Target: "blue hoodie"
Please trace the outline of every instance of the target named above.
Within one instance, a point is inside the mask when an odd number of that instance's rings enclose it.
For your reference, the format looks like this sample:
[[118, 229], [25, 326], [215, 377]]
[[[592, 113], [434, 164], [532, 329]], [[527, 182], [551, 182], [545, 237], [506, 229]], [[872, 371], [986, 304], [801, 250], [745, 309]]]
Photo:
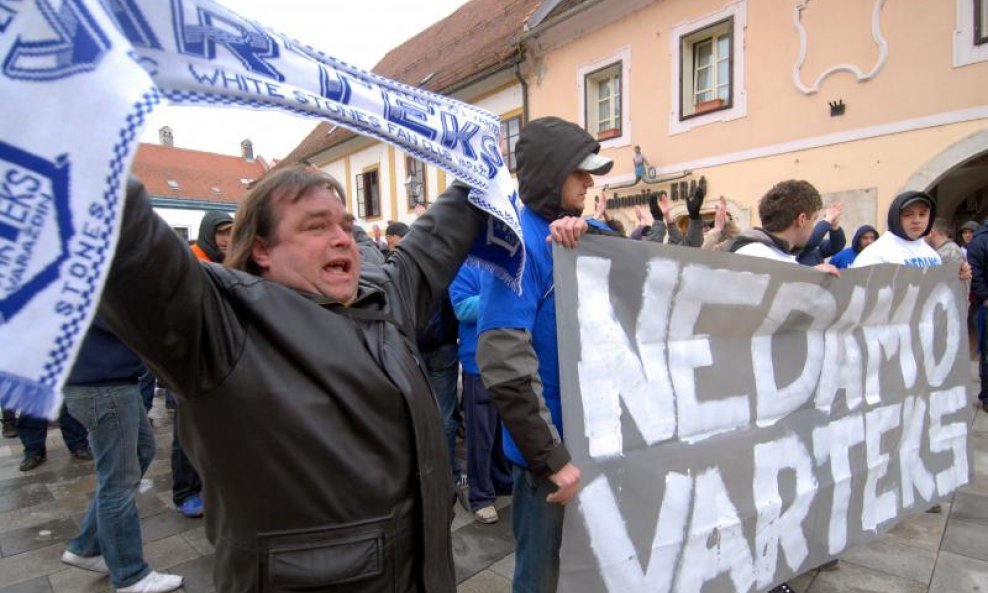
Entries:
[[448, 289], [449, 295], [454, 311], [459, 322], [459, 345], [458, 352], [461, 365], [465, 373], [479, 375], [480, 371], [476, 360], [477, 338], [477, 322], [479, 310], [481, 279], [486, 273], [474, 267], [463, 265]]
[[[526, 250], [526, 261], [519, 295], [488, 273], [482, 278], [478, 325], [480, 338], [477, 358], [488, 390], [504, 421], [504, 452], [511, 461], [538, 474], [554, 473], [570, 462], [570, 456], [564, 445], [555, 311], [552, 245], [547, 240], [551, 222], [562, 216], [581, 216], [581, 211], [564, 209], [561, 190], [567, 177], [592, 153], [598, 153], [600, 144], [578, 125], [553, 117], [534, 119], [522, 130], [517, 144], [519, 193], [524, 206], [518, 213]], [[491, 338], [506, 340], [506, 352], [490, 348]], [[529, 368], [527, 362], [532, 353], [537, 359], [537, 370]], [[610, 165], [595, 172], [605, 175]]]
[[876, 240], [879, 235], [876, 229], [870, 225], [863, 225], [857, 229], [852, 240], [851, 246], [842, 250], [831, 258], [829, 263], [840, 269], [848, 268], [853, 262], [862, 249], [861, 242], [861, 238], [865, 233], [870, 232], [875, 235]]

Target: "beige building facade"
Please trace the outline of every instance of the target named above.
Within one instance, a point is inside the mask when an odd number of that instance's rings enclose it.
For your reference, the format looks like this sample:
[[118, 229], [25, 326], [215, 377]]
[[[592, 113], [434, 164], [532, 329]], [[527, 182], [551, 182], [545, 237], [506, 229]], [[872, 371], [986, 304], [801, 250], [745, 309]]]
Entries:
[[[956, 225], [988, 217], [988, 0], [471, 0], [451, 15], [391, 51], [373, 71], [474, 104], [501, 116], [505, 158], [510, 164], [519, 129], [531, 118], [553, 115], [576, 121], [601, 141], [602, 153], [615, 159], [616, 167], [591, 190], [629, 230], [635, 226], [635, 209], [652, 193], [665, 189], [673, 199], [673, 212], [684, 224], [686, 192], [703, 176], [709, 186], [703, 215], [711, 218], [715, 199], [724, 195], [734, 218], [743, 226], [758, 224], [757, 201], [775, 182], [793, 178], [809, 180], [829, 200], [845, 204], [843, 224], [849, 235], [862, 223], [884, 229], [887, 207], [894, 196], [907, 189], [928, 190], [938, 199], [938, 212]], [[413, 220], [415, 202], [432, 202], [452, 180], [442, 171], [426, 165], [383, 143], [322, 122], [283, 162], [307, 161], [344, 181], [349, 209], [363, 226]], [[648, 161], [644, 178], [636, 178], [633, 162], [635, 145]]]
[[[524, 48], [530, 116], [557, 115], [580, 123], [602, 142], [602, 153], [614, 158], [617, 166], [594, 189], [608, 201], [610, 212], [630, 226], [634, 223], [633, 207], [645, 194], [663, 189], [676, 198], [702, 175], [708, 181], [707, 215], [719, 195], [727, 197], [732, 214], [743, 224], [757, 224], [757, 201], [776, 181], [792, 178], [807, 179], [829, 200], [840, 199], [845, 205], [844, 225], [850, 232], [865, 222], [884, 229], [887, 205], [902, 189], [927, 189], [939, 199], [939, 214], [958, 223], [988, 216], [988, 4], [986, 0], [619, 0], [592, 1], [549, 0], [530, 16], [519, 39]], [[644, 179], [636, 180], [632, 158], [637, 144], [650, 165]], [[685, 204], [675, 200], [674, 213], [685, 216]]]

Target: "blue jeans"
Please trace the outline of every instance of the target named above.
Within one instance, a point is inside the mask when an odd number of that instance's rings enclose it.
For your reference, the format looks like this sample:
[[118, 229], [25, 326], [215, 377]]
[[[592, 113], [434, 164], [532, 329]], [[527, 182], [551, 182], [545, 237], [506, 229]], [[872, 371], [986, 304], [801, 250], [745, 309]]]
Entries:
[[200, 495], [202, 488], [201, 479], [196, 469], [184, 452], [179, 439], [178, 424], [178, 414], [174, 414], [174, 418], [171, 461], [172, 479], [172, 487], [173, 503], [179, 508], [188, 498]]
[[431, 386], [437, 399], [447, 440], [452, 474], [454, 482], [461, 476], [462, 470], [456, 457], [456, 435], [461, 420], [457, 390], [457, 380], [459, 373], [458, 349], [456, 343], [444, 345], [432, 351], [422, 353]]
[[131, 384], [71, 386], [65, 387], [65, 400], [70, 413], [81, 421], [89, 430], [90, 445], [94, 456], [97, 481], [97, 487], [83, 520], [80, 534], [68, 542], [67, 549], [80, 556], [89, 557], [102, 554], [109, 569], [112, 583], [117, 588], [130, 586], [146, 576], [152, 570], [143, 559], [141, 529], [135, 498], [141, 479], [154, 457], [155, 444], [137, 383]]
[[462, 375], [463, 391], [463, 405], [466, 421], [467, 472], [470, 487], [469, 500], [471, 510], [475, 511], [494, 502], [496, 495], [512, 491], [512, 466], [503, 452], [501, 421], [498, 412], [482, 382], [480, 375], [464, 371]]
[[149, 413], [153, 406], [153, 399], [155, 391], [156, 380], [154, 376], [150, 371], [146, 371], [138, 380], [138, 387], [142, 397], [142, 401], [146, 412]]
[[512, 525], [516, 541], [516, 561], [512, 589], [513, 593], [556, 593], [559, 573], [559, 559], [564, 513], [564, 505], [546, 502], [546, 497], [558, 488], [545, 477], [538, 476], [516, 465], [512, 471], [514, 480], [512, 512]]
[[[42, 457], [46, 456], [46, 440], [49, 423], [47, 419], [30, 416], [22, 413], [17, 418], [18, 435], [24, 448], [25, 457], [34, 455]], [[63, 439], [69, 451], [75, 451], [85, 447], [87, 443], [87, 432], [85, 426], [70, 414], [63, 403], [58, 419]]]

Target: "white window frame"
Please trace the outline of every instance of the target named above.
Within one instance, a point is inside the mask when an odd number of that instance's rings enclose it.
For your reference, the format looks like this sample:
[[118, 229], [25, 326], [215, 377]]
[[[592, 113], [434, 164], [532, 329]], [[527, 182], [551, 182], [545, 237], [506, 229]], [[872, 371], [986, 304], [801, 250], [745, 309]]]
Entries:
[[618, 66], [621, 83], [620, 90], [620, 124], [616, 127], [620, 128], [620, 134], [615, 137], [599, 141], [602, 149], [626, 146], [631, 144], [630, 96], [629, 87], [631, 64], [631, 52], [629, 47], [619, 49], [612, 55], [581, 66], [577, 72], [577, 81], [579, 101], [578, 121], [582, 122], [583, 126], [592, 136], [597, 137], [597, 119], [596, 88], [588, 88], [588, 82], [595, 82], [603, 78], [594, 76], [608, 74], [609, 67]]
[[975, 0], [975, 10], [974, 14], [975, 24], [974, 36], [973, 40], [975, 45], [983, 45], [988, 44], [988, 0]]
[[[956, 25], [954, 33], [954, 41], [953, 64], [955, 68], [964, 66], [988, 60], [988, 43], [976, 44], [975, 3], [980, 3], [983, 15], [988, 12], [988, 0], [956, 0]], [[982, 37], [988, 35], [988, 31], [981, 30]]]
[[[617, 129], [619, 137], [622, 126], [620, 108], [622, 75], [621, 77], [621, 63], [614, 63], [600, 70], [585, 75], [586, 110], [585, 117], [587, 130], [592, 136], [598, 137], [602, 130]], [[600, 118], [601, 105], [606, 102], [607, 118]], [[607, 82], [608, 94], [601, 92], [601, 87]]]
[[[744, 52], [746, 24], [747, 0], [734, 0], [719, 10], [696, 19], [681, 23], [672, 28], [669, 35], [671, 63], [670, 72], [670, 96], [669, 134], [673, 135], [683, 133], [700, 126], [742, 118], [747, 116], [747, 97], [745, 83], [745, 56]], [[695, 77], [693, 59], [693, 44], [703, 38], [707, 30], [725, 23], [731, 23], [730, 38], [731, 48], [729, 82], [729, 102], [725, 107], [698, 114], [692, 110]]]
[[[725, 103], [725, 107], [719, 107], [715, 109], [729, 108], [732, 100], [732, 86], [730, 44], [730, 39], [733, 35], [733, 19], [727, 19], [682, 38], [682, 65], [683, 75], [681, 89], [680, 118], [694, 117], [703, 113], [697, 113], [696, 106], [701, 102], [698, 96], [702, 93], [711, 95], [703, 101], [722, 99]], [[696, 58], [699, 47], [706, 44], [710, 44], [711, 62], [706, 67], [710, 72], [712, 85], [699, 89], [699, 68]], [[728, 52], [725, 57], [719, 54], [720, 39], [728, 37]], [[726, 61], [728, 66], [727, 81], [719, 79], [720, 63]], [[726, 96], [720, 96], [721, 88], [726, 88]]]
[[[517, 141], [520, 135], [520, 131], [522, 127], [522, 115], [516, 115], [506, 118], [502, 117], [501, 122], [501, 136], [503, 143], [502, 152], [502, 156], [506, 165], [511, 173], [515, 173], [517, 168], [516, 147]], [[513, 135], [512, 133], [512, 122], [515, 128]]]
[[[422, 185], [416, 202], [428, 207], [430, 203], [428, 197], [428, 168], [425, 162], [406, 154], [405, 162], [406, 186], [405, 184], [407, 207], [409, 211], [413, 210], [416, 205], [415, 197], [410, 192], [409, 182], [417, 182]], [[417, 170], [420, 175], [414, 175], [413, 181], [413, 170]]]
[[[356, 174], [355, 179], [356, 197], [356, 201], [358, 212], [358, 217], [364, 220], [376, 220], [382, 218], [381, 176], [379, 167], [375, 166]], [[376, 182], [373, 187], [368, 187], [366, 181], [372, 173], [376, 178]], [[370, 207], [376, 205], [376, 211]]]

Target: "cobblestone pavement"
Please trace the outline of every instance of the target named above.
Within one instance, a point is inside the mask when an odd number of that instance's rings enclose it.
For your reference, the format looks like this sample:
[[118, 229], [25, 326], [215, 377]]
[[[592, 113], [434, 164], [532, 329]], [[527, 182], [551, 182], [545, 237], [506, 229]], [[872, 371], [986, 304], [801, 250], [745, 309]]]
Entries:
[[[988, 414], [978, 411], [973, 429], [975, 480], [960, 490], [940, 514], [919, 514], [906, 518], [886, 535], [843, 554], [837, 570], [808, 573], [790, 583], [798, 593], [988, 593]], [[113, 591], [108, 578], [62, 565], [59, 560], [65, 540], [75, 535], [95, 485], [92, 463], [74, 460], [67, 452], [56, 427], [48, 434], [48, 461], [30, 473], [17, 470], [23, 453], [17, 439], [0, 440], [0, 593], [64, 593]], [[170, 413], [164, 410], [163, 400], [157, 397], [152, 414], [157, 450], [138, 497], [146, 559], [154, 569], [184, 575], [186, 593], [212, 592], [213, 551], [203, 532], [202, 520], [182, 517], [171, 504], [169, 459], [172, 427]], [[459, 506], [453, 526], [453, 543], [460, 593], [509, 593], [514, 561], [508, 497], [497, 500], [502, 519], [494, 525], [480, 525]]]

